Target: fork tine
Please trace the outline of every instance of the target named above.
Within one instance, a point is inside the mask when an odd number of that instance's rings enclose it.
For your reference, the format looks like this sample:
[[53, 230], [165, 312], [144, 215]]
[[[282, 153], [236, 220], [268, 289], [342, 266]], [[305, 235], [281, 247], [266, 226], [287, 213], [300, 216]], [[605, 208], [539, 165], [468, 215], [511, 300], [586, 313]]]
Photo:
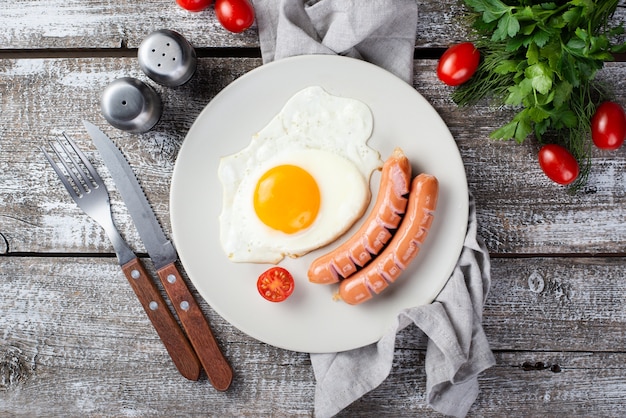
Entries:
[[[75, 201], [80, 198], [76, 191], [69, 182], [66, 175], [60, 168], [57, 163], [56, 163], [48, 152], [42, 147], [41, 148], [42, 152], [54, 170], [64, 186], [68, 192]], [[55, 152], [58, 156], [58, 151], [57, 153], [55, 149]]]
[[[51, 147], [61, 164], [65, 169], [67, 178], [68, 175], [72, 180], [78, 192], [79, 198], [81, 194], [89, 193], [90, 191], [91, 182], [77, 162], [67, 147], [57, 138], [55, 142], [50, 141]], [[78, 176], [82, 177], [79, 180]], [[77, 148], [73, 147], [71, 148], [75, 149]]]
[[[83, 164], [87, 169], [89, 173], [95, 184], [93, 186], [96, 188], [100, 187], [103, 183], [103, 182], [100, 176], [84, 153], [77, 146], [75, 142], [63, 132], [63, 135], [66, 139], [78, 157], [79, 157]], [[75, 165], [77, 164], [72, 158]]]

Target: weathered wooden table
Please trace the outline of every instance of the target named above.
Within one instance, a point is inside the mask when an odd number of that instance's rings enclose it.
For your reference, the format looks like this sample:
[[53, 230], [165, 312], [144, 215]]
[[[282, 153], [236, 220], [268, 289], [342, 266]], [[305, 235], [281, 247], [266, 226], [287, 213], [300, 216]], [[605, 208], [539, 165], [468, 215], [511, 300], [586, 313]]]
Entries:
[[[167, 233], [171, 233], [168, 205], [169, 186], [177, 153], [188, 129], [204, 106], [226, 85], [261, 64], [257, 29], [236, 36], [220, 28], [212, 9], [195, 15], [178, 8], [173, 0], [134, 1], [76, 0], [10, 0], [0, 3], [0, 416], [312, 416], [315, 382], [308, 354], [282, 350], [259, 342], [238, 331], [202, 301], [202, 307], [235, 371], [233, 386], [223, 394], [213, 389], [205, 378], [197, 382], [186, 381], [178, 373], [120, 271], [104, 232], [75, 206], [43, 159], [38, 147], [65, 131], [93, 156], [95, 152], [80, 123], [83, 118], [107, 126], [100, 114], [99, 97], [106, 84], [119, 77], [130, 76], [149, 81], [139, 68], [135, 51], [142, 39], [155, 29], [177, 29], [195, 46], [199, 56], [198, 74], [186, 85], [176, 89], [156, 87], [166, 108], [156, 129], [138, 136], [111, 130], [120, 141]], [[626, 409], [626, 251], [626, 147], [616, 152], [594, 151], [592, 175], [585, 189], [573, 197], [544, 177], [536, 161], [537, 144], [490, 141], [488, 134], [511, 116], [510, 111], [482, 106], [460, 109], [450, 99], [451, 90], [436, 80], [436, 58], [449, 43], [467, 39], [466, 27], [457, 20], [462, 11], [456, 2], [421, 0], [415, 59], [415, 87], [436, 108], [450, 128], [464, 160], [470, 189], [476, 198], [480, 233], [492, 254], [492, 288], [484, 312], [484, 325], [498, 363], [480, 377], [481, 392], [469, 416], [623, 416]], [[345, 410], [341, 416], [438, 416], [425, 404], [424, 340], [405, 330], [399, 336], [393, 370], [385, 383]], [[619, 102], [626, 106], [626, 63], [623, 59], [603, 68], [599, 77], [613, 85]], [[139, 253], [144, 251], [119, 196], [112, 192], [113, 213], [122, 233]], [[626, 21], [626, 5], [622, 2], [614, 19]]]

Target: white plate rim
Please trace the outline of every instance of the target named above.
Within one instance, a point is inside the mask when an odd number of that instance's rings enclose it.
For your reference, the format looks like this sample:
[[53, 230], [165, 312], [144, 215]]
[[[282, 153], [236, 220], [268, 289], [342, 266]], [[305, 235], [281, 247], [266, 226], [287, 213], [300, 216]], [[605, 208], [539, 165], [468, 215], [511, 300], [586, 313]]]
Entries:
[[[303, 55], [283, 59], [255, 68], [232, 82], [211, 100], [194, 121], [179, 151], [172, 178], [170, 194], [170, 214], [174, 243], [185, 271], [199, 293], [218, 314], [245, 334], [273, 346], [299, 352], [326, 353], [354, 349], [376, 342], [392, 324], [400, 311], [413, 306], [431, 303], [447, 282], [461, 251], [466, 231], [469, 205], [467, 183], [462, 159], [453, 137], [438, 113], [414, 88], [390, 73], [365, 61], [334, 55]], [[369, 144], [380, 150], [383, 160], [394, 146], [400, 145], [411, 158], [415, 172], [424, 171], [437, 175], [440, 180], [441, 192], [436, 217], [424, 247], [408, 272], [380, 296], [359, 306], [350, 306], [332, 299], [333, 291], [330, 286], [315, 285], [297, 277], [296, 290], [290, 299], [280, 304], [265, 302], [256, 292], [256, 277], [269, 265], [233, 266], [219, 246], [219, 227], [215, 213], [221, 212], [221, 187], [216, 188], [217, 166], [220, 157], [244, 147], [252, 135], [263, 127], [295, 92], [312, 85], [319, 85], [332, 94], [363, 100], [373, 110], [375, 129]], [[302, 270], [301, 266], [320, 254], [319, 250], [298, 260], [287, 260], [283, 265], [291, 270]], [[227, 143], [218, 135], [233, 131], [234, 144]], [[377, 187], [375, 175], [372, 181], [373, 201]], [[418, 122], [410, 121], [413, 109]], [[399, 138], [390, 144], [389, 137]], [[239, 273], [232, 278], [228, 271]], [[280, 330], [275, 324], [281, 322]]]

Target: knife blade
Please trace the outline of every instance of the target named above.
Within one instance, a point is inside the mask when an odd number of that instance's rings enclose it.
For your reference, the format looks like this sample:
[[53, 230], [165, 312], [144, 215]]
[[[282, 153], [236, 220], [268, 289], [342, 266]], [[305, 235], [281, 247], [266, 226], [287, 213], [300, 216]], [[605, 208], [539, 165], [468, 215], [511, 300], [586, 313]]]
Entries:
[[173, 305], [183, 327], [211, 383], [218, 390], [223, 391], [229, 388], [233, 376], [232, 369], [221, 351], [204, 314], [186, 284], [176, 264], [178, 258], [175, 248], [165, 235], [128, 161], [114, 142], [96, 126], [89, 122], [82, 121], [106, 165], [138, 231], [140, 237], [152, 261], [165, 290]]

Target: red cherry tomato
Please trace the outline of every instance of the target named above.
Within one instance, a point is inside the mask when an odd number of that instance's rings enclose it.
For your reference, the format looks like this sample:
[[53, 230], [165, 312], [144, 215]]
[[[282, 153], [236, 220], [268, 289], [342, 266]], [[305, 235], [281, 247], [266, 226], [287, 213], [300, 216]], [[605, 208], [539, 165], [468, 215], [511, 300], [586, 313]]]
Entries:
[[457, 86], [466, 82], [472, 77], [478, 67], [480, 60], [480, 53], [476, 47], [470, 42], [466, 42], [454, 45], [447, 49], [441, 57], [438, 64], [437, 71], [438, 78], [444, 83], [451, 86]]
[[267, 300], [273, 302], [279, 302], [283, 301], [290, 296], [294, 289], [294, 280], [291, 274], [286, 269], [279, 267], [272, 267], [261, 274], [257, 282], [257, 288], [260, 294]]
[[618, 104], [613, 102], [608, 101], [603, 103], [597, 108], [595, 113], [591, 120], [592, 138], [593, 142], [598, 148], [603, 149], [614, 150], [620, 147], [624, 142], [626, 138], [626, 115], [622, 107]]
[[565, 148], [556, 144], [549, 144], [542, 147], [539, 152], [538, 157], [539, 163], [546, 176], [555, 182], [563, 185], [567, 185], [571, 183], [578, 177], [579, 171], [579, 166], [577, 161], [571, 153]]
[[194, 12], [198, 12], [207, 8], [212, 4], [212, 0], [176, 0], [176, 3], [181, 7], [186, 10]]
[[218, 20], [224, 28], [231, 32], [238, 33], [242, 32], [250, 27], [253, 23], [255, 18], [255, 14], [253, 6], [249, 0], [216, 0], [215, 5], [215, 12]]

